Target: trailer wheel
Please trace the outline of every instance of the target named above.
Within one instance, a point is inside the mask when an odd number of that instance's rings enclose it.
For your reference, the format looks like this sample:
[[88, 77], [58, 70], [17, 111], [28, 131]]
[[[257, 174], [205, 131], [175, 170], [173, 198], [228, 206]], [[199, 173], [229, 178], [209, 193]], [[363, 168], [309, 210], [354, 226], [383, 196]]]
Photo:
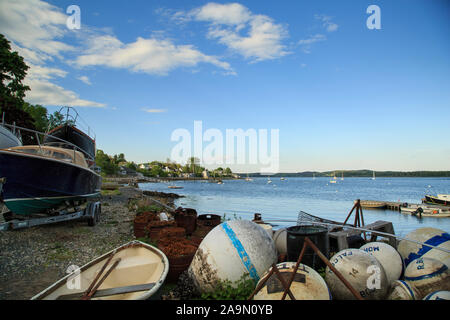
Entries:
[[94, 203], [89, 203], [87, 207], [86, 208], [86, 212], [87, 210], [88, 217], [87, 222], [88, 220], [88, 226], [95, 226], [97, 221], [96, 216], [96, 207]]
[[101, 207], [101, 203], [98, 203], [97, 207], [96, 208], [96, 212], [95, 217], [96, 215], [96, 221], [97, 223], [100, 222]]

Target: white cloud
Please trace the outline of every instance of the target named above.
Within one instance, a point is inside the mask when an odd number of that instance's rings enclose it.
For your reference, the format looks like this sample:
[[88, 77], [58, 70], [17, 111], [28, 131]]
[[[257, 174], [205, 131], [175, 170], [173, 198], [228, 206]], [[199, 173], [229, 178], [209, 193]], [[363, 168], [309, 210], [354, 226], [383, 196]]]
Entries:
[[79, 80], [83, 82], [88, 85], [92, 85], [92, 84], [87, 76], [81, 76], [77, 78]]
[[2, 0], [0, 3], [0, 31], [10, 40], [14, 41], [17, 48], [24, 48], [23, 55], [28, 57], [35, 63], [53, 59], [53, 57], [61, 57], [61, 53], [65, 51], [73, 50], [74, 48], [60, 40], [67, 32], [66, 24], [67, 16], [58, 8], [43, 1], [11, 0]]
[[146, 112], [149, 113], [163, 113], [168, 111], [165, 109], [154, 109], [146, 108], [142, 108], [141, 110]]
[[322, 21], [322, 26], [329, 32], [333, 32], [337, 30], [338, 29], [338, 25], [330, 20], [332, 20], [332, 18], [331, 17], [324, 15], [317, 15], [317, 14], [313, 17], [315, 17], [315, 19]]
[[[282, 40], [287, 37], [287, 29], [284, 25], [275, 23], [272, 18], [265, 15], [254, 14], [246, 7], [238, 3], [221, 4], [215, 3], [209, 3], [201, 7], [193, 10], [185, 15], [194, 20], [207, 22], [210, 24], [207, 36], [211, 39], [215, 39], [220, 43], [226, 46], [234, 52], [254, 62], [271, 59], [275, 59], [289, 54], [285, 45], [282, 44]], [[179, 11], [177, 14], [179, 19], [181, 15]]]
[[24, 83], [30, 86], [31, 90], [26, 92], [25, 101], [35, 104], [58, 106], [65, 105], [69, 106], [96, 107], [104, 107], [104, 104], [79, 98], [78, 94], [53, 83], [49, 81], [56, 78], [65, 78], [68, 72], [59, 68], [47, 66], [57, 58], [64, 62], [64, 54], [77, 51], [75, 47], [64, 42], [65, 37], [70, 35], [66, 25], [67, 17], [60, 8], [39, 0], [1, 0], [0, 5], [0, 30], [11, 43], [12, 49], [20, 54], [30, 68], [27, 73]]
[[168, 40], [152, 38], [148, 39], [138, 37], [136, 41], [128, 44], [125, 44], [113, 36], [109, 35], [103, 36], [94, 36], [90, 38], [88, 48], [85, 54], [79, 56], [74, 62], [79, 66], [86, 66], [101, 65], [109, 67], [129, 69], [135, 72], [144, 72], [150, 74], [167, 75], [171, 70], [181, 67], [194, 67], [201, 63], [208, 63], [220, 68], [233, 75], [234, 71], [228, 63], [220, 60], [216, 57], [204, 54], [191, 45], [177, 45]]
[[82, 99], [80, 99], [76, 93], [70, 90], [65, 89], [62, 87], [49, 82], [45, 80], [34, 80], [33, 79], [24, 81], [24, 83], [30, 86], [33, 90], [26, 92], [26, 101], [27, 101], [33, 104], [39, 104], [53, 106], [67, 106], [90, 107], [105, 107], [105, 104], [95, 102]]
[[298, 44], [302, 47], [302, 51], [305, 53], [310, 53], [311, 45], [317, 42], [324, 41], [327, 39], [326, 36], [325, 36], [321, 34], [316, 34], [306, 39], [300, 40], [299, 39]]

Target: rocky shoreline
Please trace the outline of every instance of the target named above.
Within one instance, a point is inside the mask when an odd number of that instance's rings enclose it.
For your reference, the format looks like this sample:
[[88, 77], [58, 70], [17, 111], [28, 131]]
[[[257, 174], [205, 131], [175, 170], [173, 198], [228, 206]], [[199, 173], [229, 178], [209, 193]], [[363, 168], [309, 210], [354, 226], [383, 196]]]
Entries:
[[13, 231], [0, 232], [0, 300], [26, 300], [43, 290], [64, 276], [68, 267], [72, 265], [81, 266], [101, 255], [125, 243], [135, 239], [133, 232], [133, 222], [136, 212], [132, 209], [128, 209], [129, 200], [144, 197], [169, 207], [174, 207], [174, 200], [180, 196], [176, 194], [154, 193], [127, 186], [119, 188], [117, 194], [101, 195], [102, 210], [99, 222], [93, 227], [88, 226], [86, 221], [70, 221]]

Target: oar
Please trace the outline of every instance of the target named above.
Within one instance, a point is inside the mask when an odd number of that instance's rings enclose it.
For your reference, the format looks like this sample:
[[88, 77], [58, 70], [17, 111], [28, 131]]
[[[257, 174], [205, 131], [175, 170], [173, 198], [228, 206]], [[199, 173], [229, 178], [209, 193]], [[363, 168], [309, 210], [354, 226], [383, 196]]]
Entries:
[[86, 297], [82, 298], [82, 300], [87, 300], [91, 299], [92, 295], [94, 295], [97, 290], [104, 281], [109, 275], [117, 266], [120, 262], [121, 260], [119, 257], [114, 263], [102, 278], [88, 294]]
[[117, 251], [115, 251], [111, 253], [111, 254], [100, 270], [86, 291], [82, 298], [86, 297], [89, 294], [96, 283], [101, 275], [103, 273], [107, 266], [109, 264], [116, 252]]

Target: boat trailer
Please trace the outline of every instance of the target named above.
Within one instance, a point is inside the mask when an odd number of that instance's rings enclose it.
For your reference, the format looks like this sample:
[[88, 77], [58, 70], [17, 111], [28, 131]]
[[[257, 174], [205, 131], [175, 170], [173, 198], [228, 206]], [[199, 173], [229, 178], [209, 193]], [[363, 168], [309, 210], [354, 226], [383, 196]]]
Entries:
[[36, 226], [50, 224], [64, 221], [79, 220], [86, 220], [89, 226], [94, 226], [98, 222], [99, 222], [101, 210], [101, 201], [89, 202], [85, 205], [77, 207], [68, 208], [55, 212], [54, 215], [49, 216], [20, 219], [15, 218], [11, 212], [4, 213], [4, 215], [6, 222], [0, 223], [0, 231], [4, 231], [28, 228]]

